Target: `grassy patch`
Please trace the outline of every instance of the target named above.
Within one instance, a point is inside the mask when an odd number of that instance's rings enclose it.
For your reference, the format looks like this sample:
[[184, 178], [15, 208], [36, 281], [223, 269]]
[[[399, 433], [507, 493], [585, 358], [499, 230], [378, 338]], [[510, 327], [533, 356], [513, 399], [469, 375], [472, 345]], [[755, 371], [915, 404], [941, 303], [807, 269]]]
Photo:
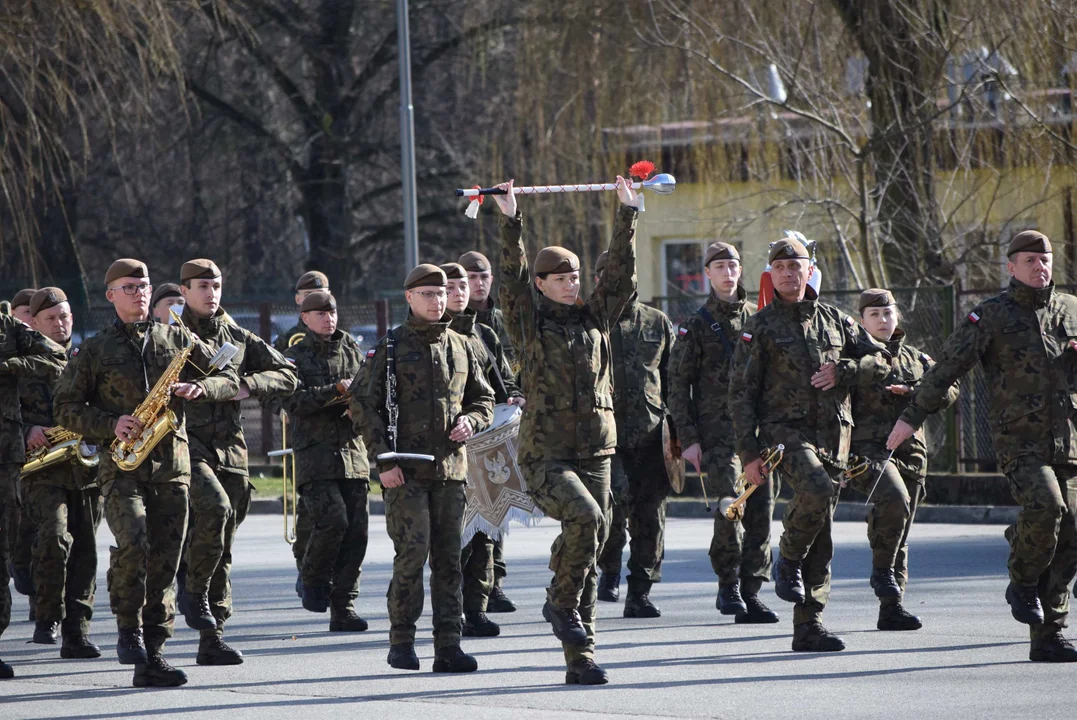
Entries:
[[[254, 496], [258, 498], [280, 498], [283, 494], [283, 477], [279, 474], [274, 474], [252, 475], [251, 480], [254, 490]], [[371, 483], [371, 495], [381, 495], [381, 485], [375, 481]]]

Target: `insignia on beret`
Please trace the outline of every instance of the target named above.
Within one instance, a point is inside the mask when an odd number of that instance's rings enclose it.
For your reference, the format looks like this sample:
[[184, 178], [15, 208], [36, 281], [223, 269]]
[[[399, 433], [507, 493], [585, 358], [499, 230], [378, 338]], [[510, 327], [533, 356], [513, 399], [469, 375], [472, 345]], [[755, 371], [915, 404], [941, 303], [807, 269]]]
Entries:
[[742, 340], [747, 343], [751, 343], [753, 338], [752, 334], [747, 332], [743, 332], [741, 336]]
[[795, 249], [791, 245], [787, 245], [783, 251], [785, 255], [790, 256], [794, 256], [796, 253]]

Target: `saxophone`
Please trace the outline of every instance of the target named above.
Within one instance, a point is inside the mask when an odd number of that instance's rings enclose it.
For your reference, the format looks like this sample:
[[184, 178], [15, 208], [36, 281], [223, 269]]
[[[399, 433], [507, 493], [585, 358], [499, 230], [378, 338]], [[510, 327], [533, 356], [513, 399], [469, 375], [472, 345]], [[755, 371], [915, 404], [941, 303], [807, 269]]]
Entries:
[[73, 461], [86, 468], [92, 468], [98, 465], [100, 458], [96, 448], [85, 443], [80, 436], [58, 425], [44, 430], [49, 446], [28, 453], [26, 462], [22, 467], [20, 477], [24, 477], [61, 463]]

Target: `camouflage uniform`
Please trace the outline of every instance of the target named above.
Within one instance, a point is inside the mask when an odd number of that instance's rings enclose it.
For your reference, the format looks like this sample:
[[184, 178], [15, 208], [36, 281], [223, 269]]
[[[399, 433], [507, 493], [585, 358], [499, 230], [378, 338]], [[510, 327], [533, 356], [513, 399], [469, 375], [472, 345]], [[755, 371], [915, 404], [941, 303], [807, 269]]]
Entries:
[[985, 373], [985, 385], [991, 393], [990, 406], [994, 445], [1014, 498], [1021, 506], [1008, 564], [1010, 580], [1015, 586], [1038, 587], [1045, 623], [1030, 626], [1033, 641], [1065, 628], [1069, 607], [1068, 587], [1077, 573], [1077, 524], [1074, 513], [1077, 503], [1077, 356], [1067, 345], [1077, 338], [1077, 298], [1054, 291], [1054, 286], [1036, 290], [1012, 278], [1008, 290], [978, 305], [949, 337], [936, 365], [925, 374], [901, 419], [918, 428], [928, 415], [944, 407], [952, 384], [979, 363]]
[[359, 591], [359, 582], [368, 542], [369, 510], [369, 464], [363, 440], [347, 414], [348, 406], [336, 388], [337, 381], [355, 376], [363, 362], [362, 352], [352, 335], [339, 329], [327, 340], [310, 331], [302, 340], [285, 351], [285, 357], [293, 359], [299, 379], [299, 390], [281, 401], [291, 423], [291, 445], [295, 454], [299, 494], [313, 525], [304, 553], [301, 572], [303, 585], [312, 588], [331, 588], [329, 598], [334, 613], [342, 613], [352, 608]]
[[615, 506], [610, 535], [596, 565], [605, 574], [619, 577], [626, 525], [631, 538], [628, 583], [629, 594], [646, 595], [653, 584], [661, 580], [666, 503], [670, 488], [665, 468], [662, 443], [662, 424], [666, 417], [668, 381], [667, 376], [674, 339], [672, 325], [664, 313], [641, 303], [633, 296], [611, 328], [610, 337], [613, 355], [615, 417], [617, 426], [617, 458], [614, 462], [614, 476], [624, 474], [624, 491], [622, 509], [623, 524], [618, 524], [617, 493], [613, 492]]
[[610, 461], [617, 444], [613, 397], [613, 366], [610, 332], [634, 293], [636, 208], [621, 205], [618, 210], [605, 273], [587, 300], [573, 306], [552, 302], [534, 287], [522, 237], [522, 215], [500, 217], [502, 247], [500, 297], [508, 330], [519, 355], [526, 403], [521, 421], [519, 459], [532, 498], [546, 515], [561, 522], [562, 532], [553, 544], [550, 565], [554, 574], [546, 595], [550, 605], [563, 610], [578, 610], [588, 640], [583, 647], [562, 643], [568, 666], [594, 658], [597, 585], [596, 563], [607, 537], [611, 518]]
[[[487, 382], [493, 390], [495, 404], [504, 404], [510, 398], [523, 396], [516, 384], [502, 345], [493, 329], [476, 321], [476, 313], [470, 308], [453, 317], [449, 328], [470, 339], [480, 360]], [[463, 548], [461, 557], [463, 609], [465, 613], [486, 612], [488, 599], [495, 582], [495, 544], [501, 544], [482, 532], [476, 532], [470, 543]]]
[[[312, 528], [311, 519], [303, 503], [299, 503], [296, 508], [295, 527], [295, 541], [291, 546], [297, 569], [301, 574], [303, 557], [307, 546]], [[278, 336], [273, 342], [273, 348], [283, 354], [288, 348], [288, 342], [296, 335], [309, 333], [309, 329], [300, 318], [296, 325]], [[279, 414], [281, 410], [279, 398], [270, 398], [262, 404], [275, 414]]]
[[[404, 486], [383, 489], [387, 528], [395, 549], [393, 574], [387, 595], [391, 645], [414, 644], [417, 621], [424, 607], [423, 567], [429, 556], [435, 649], [459, 646], [462, 624], [461, 561], [461, 525], [464, 511], [467, 462], [464, 444], [451, 441], [449, 435], [461, 415], [468, 417], [476, 434], [492, 423], [494, 396], [482, 369], [485, 353], [481, 354], [475, 344], [451, 329], [448, 314], [436, 323], [427, 323], [410, 314], [403, 325], [392, 330], [396, 370], [398, 418], [397, 452], [434, 455], [434, 463], [420, 461], [380, 462], [378, 468], [381, 474], [399, 466], [405, 477]], [[361, 430], [372, 457], [394, 451], [387, 436], [388, 414], [386, 407], [386, 337], [368, 352], [368, 359], [354, 381], [351, 405], [355, 427]]]
[[[125, 323], [117, 317], [112, 324], [74, 350], [54, 395], [55, 420], [59, 424], [102, 448], [98, 479], [104, 499], [104, 516], [117, 542], [110, 550], [108, 581], [111, 607], [121, 631], [143, 628], [148, 653], [158, 653], [173, 632], [175, 612], [174, 583], [186, 529], [191, 468], [185, 420], [186, 401], [174, 397], [169, 406], [178, 419], [178, 429], [163, 439], [136, 470], [120, 471], [107, 450], [115, 439], [115, 427], [119, 416], [133, 413], [178, 353], [190, 341], [180, 328], [150, 321]], [[207, 378], [189, 366], [180, 377], [201, 387], [205, 393], [197, 402], [217, 402], [233, 398], [238, 390], [238, 378], [231, 366]], [[197, 339], [189, 360], [204, 370], [213, 352]]]
[[[201, 631], [203, 636], [222, 635], [224, 624], [232, 613], [230, 576], [233, 542], [238, 528], [245, 518], [251, 499], [247, 452], [239, 401], [231, 400], [226, 402], [193, 404], [188, 408], [186, 421], [192, 469], [190, 490], [191, 516], [188, 533], [188, 545], [181, 573], [185, 591], [193, 595], [209, 593], [210, 609], [218, 624], [215, 629]], [[212, 350], [217, 351], [225, 342], [234, 344], [239, 350], [231, 365], [249, 389], [251, 397], [260, 399], [275, 395], [288, 395], [295, 391], [297, 384], [295, 373], [283, 356], [254, 334], [226, 321], [220, 308], [213, 318], [199, 318], [187, 304], [182, 315], [182, 322]]]
[[[97, 567], [96, 533], [101, 519], [101, 495], [97, 485], [97, 471], [74, 462], [67, 462], [38, 471], [21, 479], [21, 494], [29, 518], [39, 533], [34, 549], [33, 574], [37, 623], [60, 623], [64, 639], [88, 635], [93, 612]], [[27, 430], [34, 425], [49, 428], [56, 424], [53, 415], [53, 395], [63, 367], [57, 366], [54, 374], [19, 379], [22, 419]]]
[[[918, 505], [924, 496], [927, 471], [926, 435], [922, 429], [897, 449], [885, 468], [872, 497], [873, 507], [868, 519], [868, 536], [875, 568], [892, 568], [899, 588], [903, 594], [908, 582], [908, 538]], [[880, 475], [879, 461], [887, 457], [886, 441], [895, 423], [911, 399], [910, 395], [901, 396], [886, 390], [886, 386], [903, 384], [915, 389], [934, 362], [928, 355], [905, 343], [905, 330], [897, 329], [887, 345], [891, 357], [890, 372], [886, 377], [871, 384], [854, 388], [852, 395], [854, 426], [851, 449], [853, 456], [874, 461], [868, 470], [847, 483], [864, 494], [870, 493]], [[958, 391], [956, 385], [949, 388], [939, 409], [947, 407], [957, 399]], [[880, 599], [883, 605], [899, 604], [900, 597]]]
[[9, 315], [0, 314], [0, 636], [10, 623], [11, 604], [9, 566], [9, 549], [13, 546], [17, 517], [16, 488], [22, 466], [26, 457], [18, 389], [18, 377], [42, 374], [46, 376], [53, 374], [63, 364], [65, 357], [62, 348]]
[[[847, 466], [852, 427], [850, 388], [857, 383], [880, 379], [890, 372], [885, 351], [854, 320], [834, 307], [819, 301], [810, 286], [803, 302], [787, 302], [776, 296], [772, 303], [746, 320], [737, 345], [729, 387], [736, 450], [744, 466], [761, 457], [764, 448], [784, 443], [785, 455], [780, 470], [782, 478], [791, 484], [794, 494], [785, 509], [780, 551], [784, 560], [801, 563], [806, 600], [794, 607], [794, 626], [818, 621], [829, 597], [833, 548], [831, 533], [839, 476]], [[826, 392], [811, 386], [811, 377], [828, 361], [837, 364], [837, 385]]]
[[[746, 301], [746, 291], [738, 285], [736, 302], [725, 302], [712, 293], [704, 306], [714, 320], [719, 323], [727, 343], [716, 333], [697, 311], [681, 324], [671, 366], [670, 405], [682, 450], [698, 442], [703, 452], [703, 466], [713, 498], [736, 497], [735, 484], [743, 468], [735, 452], [732, 410], [730, 406], [730, 388], [733, 358], [729, 353], [740, 341], [742, 328], [755, 311]], [[731, 585], [739, 581], [745, 596], [756, 595], [769, 576], [771, 567], [770, 534], [774, 505], [776, 478], [772, 472], [766, 483], [747, 500], [740, 523], [730, 521], [720, 512], [715, 513], [713, 536], [709, 552], [712, 568], [721, 585]]]

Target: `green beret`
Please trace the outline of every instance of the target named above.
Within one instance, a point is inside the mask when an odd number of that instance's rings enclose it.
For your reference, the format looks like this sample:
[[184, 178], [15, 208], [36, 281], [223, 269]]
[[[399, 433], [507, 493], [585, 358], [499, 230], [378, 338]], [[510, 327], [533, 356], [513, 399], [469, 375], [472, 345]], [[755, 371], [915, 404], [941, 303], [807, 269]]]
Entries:
[[606, 268], [608, 261], [608, 251], [603, 251], [596, 260], [595, 267], [595, 275], [600, 276]]
[[859, 309], [862, 314], [866, 307], [884, 307], [898, 304], [889, 290], [885, 289], [871, 288], [862, 292], [859, 299]]
[[1029, 252], [1045, 254], [1052, 253], [1052, 247], [1048, 238], [1043, 234], [1037, 231], [1031, 230], [1026, 230], [1016, 234], [1010, 241], [1007, 252], [1007, 257], [1012, 257], [1015, 253], [1022, 252]]
[[30, 308], [30, 312], [32, 316], [43, 310], [48, 309], [67, 301], [68, 299], [62, 289], [55, 287], [46, 287], [35, 292], [29, 304]]
[[536, 257], [534, 270], [536, 275], [569, 273], [580, 270], [580, 263], [576, 254], [562, 247], [556, 246], [550, 246], [541, 250]]
[[471, 251], [464, 254], [458, 259], [458, 263], [468, 272], [479, 272], [490, 271], [492, 267], [487, 257], [483, 254], [477, 251]]
[[440, 267], [444, 272], [447, 279], [467, 279], [467, 273], [465, 269], [461, 264], [455, 263], [447, 263], [440, 266]]
[[738, 251], [735, 246], [722, 242], [714, 242], [708, 246], [705, 254], [704, 267], [708, 266], [712, 261], [719, 260], [735, 260], [740, 261], [740, 256]]
[[784, 238], [771, 245], [768, 261], [770, 264], [777, 260], [798, 259], [810, 260], [810, 255], [804, 244], [795, 239], [788, 238]]
[[129, 277], [134, 278], [149, 278], [147, 266], [142, 262], [138, 260], [129, 258], [121, 258], [113, 263], [109, 268], [105, 276], [105, 283], [106, 287], [116, 280]]
[[18, 291], [11, 300], [11, 307], [14, 309], [26, 305], [30, 305], [33, 296], [38, 290], [34, 288], [28, 288]]
[[436, 265], [428, 263], [424, 263], [417, 266], [408, 274], [405, 283], [405, 289], [408, 290], [418, 287], [427, 286], [433, 286], [444, 287], [447, 283], [446, 274], [441, 268]]
[[329, 284], [327, 276], [323, 273], [318, 271], [311, 271], [303, 274], [297, 281], [295, 289], [297, 293], [302, 290], [313, 289], [329, 290]]
[[304, 298], [300, 308], [301, 312], [328, 311], [336, 310], [337, 306], [334, 297], [327, 291], [318, 291], [310, 294]]
[[196, 259], [184, 263], [181, 268], [180, 278], [181, 282], [196, 279], [213, 279], [221, 277], [221, 272], [212, 260], [206, 259]]

